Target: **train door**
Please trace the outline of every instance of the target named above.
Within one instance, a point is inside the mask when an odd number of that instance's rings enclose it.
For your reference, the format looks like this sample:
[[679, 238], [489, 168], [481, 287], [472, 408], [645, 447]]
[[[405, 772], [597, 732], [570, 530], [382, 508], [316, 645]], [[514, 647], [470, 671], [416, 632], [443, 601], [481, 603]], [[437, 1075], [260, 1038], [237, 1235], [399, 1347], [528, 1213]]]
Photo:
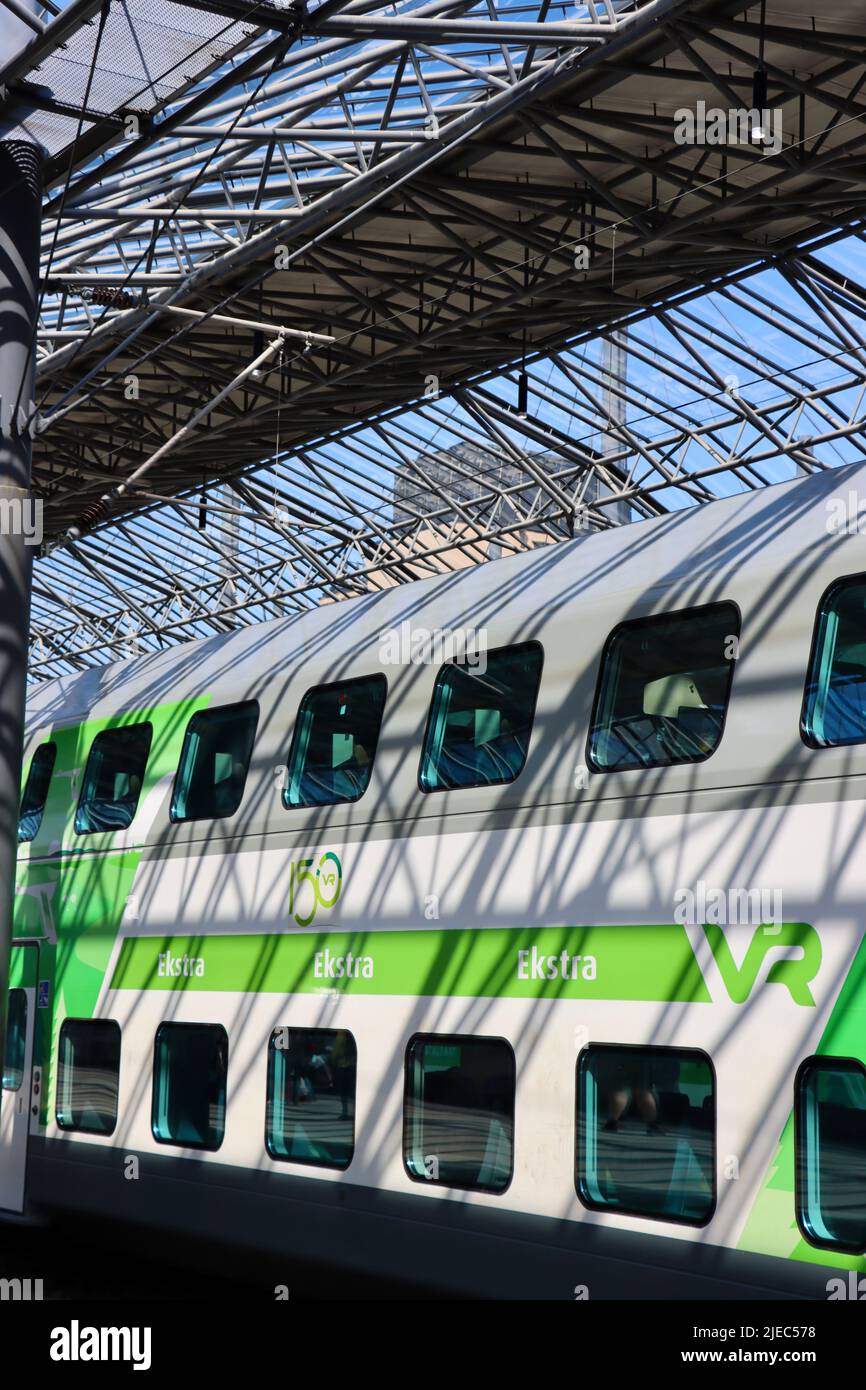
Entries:
[[0, 1096], [0, 1209], [15, 1212], [23, 1211], [31, 1098], [37, 983], [38, 949], [36, 945], [13, 945], [11, 953], [5, 1048]]

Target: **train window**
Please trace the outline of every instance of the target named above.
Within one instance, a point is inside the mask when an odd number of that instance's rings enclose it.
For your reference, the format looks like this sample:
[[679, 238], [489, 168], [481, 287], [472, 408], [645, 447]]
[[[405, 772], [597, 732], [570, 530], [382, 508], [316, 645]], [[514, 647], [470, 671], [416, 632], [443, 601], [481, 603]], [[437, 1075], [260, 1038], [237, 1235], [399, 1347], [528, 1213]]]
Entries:
[[445, 664], [437, 675], [424, 740], [418, 783], [424, 792], [510, 783], [519, 775], [526, 761], [543, 661], [543, 650], [537, 642], [487, 651], [483, 667], [454, 663]]
[[57, 745], [50, 741], [36, 749], [30, 767], [21, 802], [18, 826], [18, 842], [32, 841], [38, 832], [42, 821], [49, 787], [57, 755]]
[[813, 1058], [801, 1064], [795, 1084], [796, 1179], [798, 1225], [812, 1244], [848, 1252], [866, 1251], [866, 1206], [862, 1197], [866, 1186], [866, 1068], [854, 1059]]
[[860, 576], [843, 580], [833, 585], [824, 596], [819, 606], [801, 719], [801, 731], [804, 741], [813, 748], [854, 744], [866, 741], [866, 577]]
[[242, 799], [259, 716], [258, 701], [250, 701], [195, 713], [187, 725], [171, 804], [170, 819], [177, 822], [226, 817], [236, 813]]
[[9, 991], [7, 1005], [6, 1037], [3, 1061], [2, 1089], [9, 1091], [19, 1091], [23, 1081], [26, 1050], [27, 1004], [25, 989], [16, 988]]
[[407, 1049], [404, 1114], [404, 1166], [411, 1179], [459, 1188], [502, 1193], [511, 1181], [513, 1166], [515, 1063], [512, 1047], [503, 1039], [460, 1036], [418, 1035], [411, 1040]]
[[88, 1020], [66, 1019], [60, 1031], [56, 1113], [57, 1122], [60, 1128], [107, 1135], [114, 1131], [117, 1117], [121, 1038], [120, 1026], [112, 1020]]
[[715, 1084], [710, 1060], [699, 1051], [612, 1045], [590, 1045], [582, 1050], [577, 1066], [576, 1187], [581, 1201], [590, 1208], [703, 1226], [710, 1219], [715, 1203]]
[[266, 1147], [271, 1158], [316, 1166], [343, 1169], [350, 1165], [354, 1149], [354, 1124], [357, 1054], [354, 1038], [345, 1030], [282, 1028], [274, 1030], [269, 1044], [266, 1119]]
[[137, 808], [152, 738], [152, 727], [148, 722], [104, 731], [96, 735], [90, 750], [75, 819], [75, 829], [78, 834], [124, 829], [131, 824]]
[[378, 743], [387, 690], [385, 675], [377, 674], [311, 689], [304, 696], [298, 712], [289, 758], [283, 801], [287, 808], [313, 807], [357, 801], [367, 789]]
[[696, 762], [709, 758], [721, 739], [734, 668], [740, 623], [736, 605], [725, 602], [683, 612], [623, 623], [608, 638], [603, 655], [587, 751], [589, 765], [597, 771], [627, 770]]
[[156, 1034], [152, 1107], [152, 1132], [157, 1142], [214, 1151], [220, 1147], [224, 1136], [226, 1100], [228, 1041], [226, 1030], [220, 1025], [184, 1023], [162, 1023]]

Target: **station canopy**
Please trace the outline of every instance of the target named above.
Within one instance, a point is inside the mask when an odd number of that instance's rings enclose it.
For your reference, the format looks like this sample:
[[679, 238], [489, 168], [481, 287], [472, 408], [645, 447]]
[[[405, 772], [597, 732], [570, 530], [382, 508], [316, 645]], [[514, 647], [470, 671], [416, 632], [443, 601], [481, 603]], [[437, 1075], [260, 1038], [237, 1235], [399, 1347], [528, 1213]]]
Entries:
[[590, 0], [428, 0], [284, 0], [50, 0], [0, 72], [2, 136], [41, 144], [45, 177], [33, 480], [43, 506], [44, 540], [35, 571], [31, 663], [34, 680], [325, 603], [863, 458], [866, 385], [866, 58], [861, 0]]

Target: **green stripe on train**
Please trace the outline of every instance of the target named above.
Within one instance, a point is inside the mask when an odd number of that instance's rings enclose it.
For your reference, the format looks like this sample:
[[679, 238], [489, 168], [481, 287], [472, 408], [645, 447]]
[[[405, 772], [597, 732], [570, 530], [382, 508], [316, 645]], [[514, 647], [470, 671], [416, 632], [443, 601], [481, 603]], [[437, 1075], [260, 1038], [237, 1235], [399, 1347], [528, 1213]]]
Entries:
[[[339, 932], [132, 937], [124, 941], [112, 988], [213, 990], [227, 992], [319, 993], [333, 991], [372, 995], [538, 998], [591, 998], [603, 1000], [709, 1003], [712, 999], [687, 934], [681, 924], [519, 928]], [[819, 970], [822, 956], [819, 936], [808, 923], [792, 923], [756, 928], [741, 964], [736, 965], [722, 929], [708, 925], [703, 930], [730, 1001], [743, 1005], [751, 995], [767, 955], [798, 946], [802, 954], [794, 960], [776, 959], [766, 972], [765, 984], [785, 986], [795, 1005], [815, 1007], [810, 985]]]
[[543, 998], [707, 1002], [711, 999], [684, 929], [677, 925], [565, 927], [534, 930], [523, 928], [453, 929], [163, 937], [130, 937], [124, 941], [111, 984], [112, 989], [207, 991], [292, 994], [336, 991], [353, 995]]
[[[814, 1247], [803, 1238], [796, 1221], [795, 1208], [795, 1164], [794, 1115], [792, 1109], [738, 1244], [738, 1248], [822, 1265], [847, 1269], [866, 1270], [866, 1256], [850, 1255]], [[866, 936], [864, 936], [837, 998], [816, 1051], [816, 1055], [858, 1059], [866, 1065]]]
[[17, 988], [35, 988], [37, 981], [37, 954], [35, 949], [17, 948], [13, 947], [10, 957], [8, 986], [10, 990]]
[[55, 729], [40, 724], [42, 740], [56, 743], [57, 754], [40, 831], [32, 844], [20, 847], [12, 937], [34, 939], [39, 943], [39, 978], [49, 983], [51, 1008], [39, 1011], [35, 1061], [44, 1068], [40, 1122], [47, 1123], [47, 1104], [59, 1025], [64, 1016], [91, 1017], [101, 988], [141, 857], [141, 849], [133, 845], [119, 851], [116, 832], [77, 836], [74, 827], [78, 787], [94, 737], [104, 730], [146, 721], [153, 725], [153, 737], [139, 808], [157, 783], [174, 774], [187, 722], [195, 710], [208, 707], [210, 694], [198, 699], [186, 699]]

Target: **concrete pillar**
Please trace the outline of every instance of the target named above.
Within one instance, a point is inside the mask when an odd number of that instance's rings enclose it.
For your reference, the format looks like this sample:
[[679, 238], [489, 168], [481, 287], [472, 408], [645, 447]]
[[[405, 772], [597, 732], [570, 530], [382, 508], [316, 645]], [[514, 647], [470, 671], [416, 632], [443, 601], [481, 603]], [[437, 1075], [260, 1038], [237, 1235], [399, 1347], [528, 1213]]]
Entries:
[[[605, 380], [605, 386], [602, 399], [606, 418], [611, 425], [625, 423], [627, 418], [626, 403], [617, 393], [615, 388], [624, 386], [627, 378], [628, 362], [627, 347], [627, 331], [621, 330], [612, 333], [603, 340], [603, 359], [602, 368]], [[623, 524], [628, 522], [630, 511], [628, 504], [620, 502], [604, 508], [604, 513], [611, 522]], [[601, 434], [600, 453], [604, 456], [612, 455], [622, 448], [622, 442], [612, 431]], [[599, 485], [599, 496], [610, 495], [611, 489], [605, 485]], [[618, 465], [627, 472], [628, 463]]]
[[30, 142], [0, 139], [0, 1066], [4, 1044], [9, 955], [14, 897], [29, 626], [31, 571], [34, 539], [38, 539], [30, 491], [31, 437], [25, 427], [32, 411], [34, 390], [35, 326], [38, 290], [41, 213], [41, 154]]

